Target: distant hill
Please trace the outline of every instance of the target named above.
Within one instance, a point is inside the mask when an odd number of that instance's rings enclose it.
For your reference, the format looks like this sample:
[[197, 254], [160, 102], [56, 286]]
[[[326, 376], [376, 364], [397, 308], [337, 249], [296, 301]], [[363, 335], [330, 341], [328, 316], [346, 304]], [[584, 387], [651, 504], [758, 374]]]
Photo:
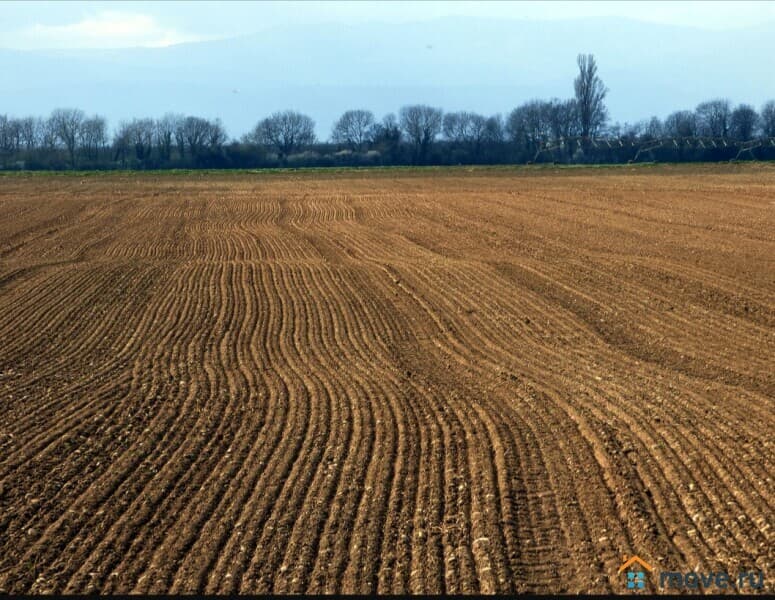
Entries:
[[327, 138], [333, 121], [347, 108], [368, 107], [379, 117], [408, 103], [425, 102], [450, 110], [469, 109], [484, 113], [507, 112], [523, 101], [536, 97], [571, 97], [578, 52], [595, 53], [603, 80], [610, 89], [608, 103], [613, 121], [633, 121], [693, 106], [703, 100], [719, 96], [760, 105], [775, 96], [771, 59], [775, 23], [726, 33], [608, 18], [560, 21], [503, 21], [455, 17], [403, 25], [377, 23], [355, 26], [277, 28], [244, 37], [159, 48], [137, 48], [116, 50], [38, 51], [0, 50], [0, 113], [47, 115], [54, 107], [73, 106], [106, 115], [112, 123], [133, 116], [158, 116], [168, 110], [222, 119], [231, 135], [238, 136], [250, 129], [260, 117], [278, 109], [295, 108], [315, 118], [319, 136]]

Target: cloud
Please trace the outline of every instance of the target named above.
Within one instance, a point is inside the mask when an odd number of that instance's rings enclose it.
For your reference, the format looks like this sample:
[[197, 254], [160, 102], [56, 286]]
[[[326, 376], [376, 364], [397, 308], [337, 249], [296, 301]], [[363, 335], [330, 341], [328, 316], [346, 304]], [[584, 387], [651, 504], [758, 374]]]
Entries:
[[36, 48], [110, 48], [133, 47], [161, 47], [188, 42], [201, 41], [208, 38], [179, 31], [173, 28], [163, 26], [153, 17], [143, 14], [108, 11], [89, 16], [75, 23], [59, 25], [48, 25], [36, 24], [9, 35], [6, 40], [9, 46], [23, 49]]

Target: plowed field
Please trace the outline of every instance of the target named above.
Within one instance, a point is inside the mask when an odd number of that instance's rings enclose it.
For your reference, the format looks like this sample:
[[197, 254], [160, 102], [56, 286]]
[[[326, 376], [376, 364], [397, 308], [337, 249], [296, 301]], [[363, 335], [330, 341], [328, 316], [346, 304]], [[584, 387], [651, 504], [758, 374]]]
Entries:
[[[0, 176], [0, 592], [626, 592], [625, 579], [616, 573], [624, 557], [636, 554], [659, 570], [764, 570], [771, 592], [775, 566], [775, 166], [611, 168], [607, 169], [401, 171], [332, 173], [49, 176]], [[657, 577], [650, 572], [646, 588], [658, 591]]]

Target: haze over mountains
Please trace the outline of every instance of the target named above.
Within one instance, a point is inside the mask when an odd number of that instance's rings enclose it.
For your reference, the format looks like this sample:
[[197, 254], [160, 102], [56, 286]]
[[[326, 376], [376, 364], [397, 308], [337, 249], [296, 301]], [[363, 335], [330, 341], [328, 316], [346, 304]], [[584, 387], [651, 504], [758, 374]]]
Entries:
[[694, 106], [701, 101], [720, 96], [759, 107], [766, 100], [775, 98], [771, 61], [775, 23], [721, 32], [611, 18], [558, 21], [499, 21], [487, 19], [452, 17], [409, 24], [372, 23], [358, 26], [306, 26], [275, 28], [249, 36], [159, 48], [132, 48], [116, 50], [60, 50], [38, 51], [0, 50], [0, 114], [45, 116], [55, 107], [77, 107], [106, 116], [112, 124], [131, 117], [158, 116], [170, 111], [222, 119], [230, 135], [238, 138], [269, 112], [291, 108], [305, 112], [316, 120], [318, 137], [328, 138], [333, 121], [348, 108], [368, 108], [379, 117], [406, 104], [426, 103], [450, 110], [474, 110], [483, 114], [505, 113], [530, 98], [572, 97], [576, 54], [592, 52], [597, 58], [600, 75], [610, 91], [607, 100], [612, 121], [631, 122]]

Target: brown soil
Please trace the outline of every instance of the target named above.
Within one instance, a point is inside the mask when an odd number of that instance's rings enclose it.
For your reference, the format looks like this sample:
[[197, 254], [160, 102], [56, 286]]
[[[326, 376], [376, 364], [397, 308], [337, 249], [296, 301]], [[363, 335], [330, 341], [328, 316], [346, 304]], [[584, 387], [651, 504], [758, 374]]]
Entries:
[[0, 592], [64, 593], [325, 592], [625, 592], [618, 568], [625, 556], [638, 555], [660, 570], [764, 570], [770, 592], [775, 574], [775, 167], [722, 166], [547, 170], [531, 169], [262, 174], [45, 176], [0, 177]]

